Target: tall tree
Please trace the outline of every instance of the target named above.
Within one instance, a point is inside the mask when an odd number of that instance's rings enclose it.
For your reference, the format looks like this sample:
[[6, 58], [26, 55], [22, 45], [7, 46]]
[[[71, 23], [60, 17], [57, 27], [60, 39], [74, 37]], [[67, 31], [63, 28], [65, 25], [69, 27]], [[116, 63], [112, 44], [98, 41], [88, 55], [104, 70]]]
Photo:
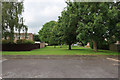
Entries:
[[60, 44], [59, 41], [60, 41], [59, 34], [59, 26], [58, 28], [57, 23], [52, 29], [51, 33], [50, 42], [49, 40], [50, 44], [54, 45], [55, 48], [56, 46], [56, 45]]
[[[79, 31], [78, 38], [86, 40], [84, 39], [88, 39], [88, 40], [93, 42], [93, 45], [94, 51], [97, 51], [97, 43], [100, 43], [100, 41], [105, 40], [107, 38], [109, 38], [115, 36], [115, 34], [120, 34], [116, 31], [120, 29], [114, 29], [118, 27], [114, 26], [116, 25], [118, 18], [117, 20], [118, 15], [118, 11], [116, 7], [116, 9], [113, 7], [111, 6], [115, 4], [116, 3], [105, 3], [101, 2], [103, 3], [86, 3], [83, 5], [81, 5], [81, 8], [79, 10], [84, 12], [80, 12], [82, 13], [87, 12], [87, 14], [82, 14], [81, 19], [81, 21], [79, 21], [79, 27], [77, 31], [78, 33]], [[114, 20], [113, 23], [110, 21]], [[108, 36], [105, 35], [108, 34]]]
[[107, 29], [105, 36], [109, 43], [113, 43], [117, 41], [120, 41], [120, 2], [116, 2], [118, 3], [109, 3], [108, 5], [109, 7], [106, 14], [108, 14], [104, 17], [106, 17]]
[[4, 33], [9, 32], [10, 34], [9, 33], [10, 39], [10, 41], [13, 42], [14, 38], [14, 31], [17, 30], [18, 30], [19, 33], [20, 31], [21, 27], [20, 29], [22, 23], [22, 27], [23, 25], [23, 21], [21, 21], [22, 17], [22, 15], [21, 17], [24, 8], [23, 7], [23, 2], [3, 2], [2, 5], [2, 15], [3, 13], [2, 18], [2, 27], [3, 31], [2, 32], [4, 36]]
[[42, 29], [38, 32], [39, 34], [40, 39], [43, 43], [44, 42], [51, 44], [50, 39], [51, 41], [53, 27], [58, 24], [57, 23], [56, 21], [49, 21], [51, 22], [46, 22], [48, 23], [44, 24]]
[[73, 3], [68, 1], [69, 2], [65, 2], [67, 3], [67, 7], [66, 8], [62, 13], [61, 18], [60, 16], [58, 21], [61, 26], [63, 34], [63, 38], [64, 42], [68, 44], [69, 46], [69, 50], [71, 50], [71, 47], [72, 43], [76, 42], [76, 38], [77, 34], [76, 32], [78, 23], [78, 19], [75, 11], [76, 7], [76, 5], [75, 7]]

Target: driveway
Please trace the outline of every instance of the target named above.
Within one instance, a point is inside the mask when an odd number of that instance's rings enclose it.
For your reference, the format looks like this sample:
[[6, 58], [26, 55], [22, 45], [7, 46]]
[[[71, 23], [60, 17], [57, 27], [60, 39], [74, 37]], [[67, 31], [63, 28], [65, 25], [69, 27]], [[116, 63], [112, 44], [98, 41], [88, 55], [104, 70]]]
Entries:
[[90, 57], [90, 58], [72, 59], [73, 58], [69, 59], [9, 59], [2, 62], [2, 69], [3, 73], [2, 73], [4, 78], [118, 78], [118, 61], [115, 59], [108, 58], [106, 57], [101, 58], [95, 57], [97, 58]]

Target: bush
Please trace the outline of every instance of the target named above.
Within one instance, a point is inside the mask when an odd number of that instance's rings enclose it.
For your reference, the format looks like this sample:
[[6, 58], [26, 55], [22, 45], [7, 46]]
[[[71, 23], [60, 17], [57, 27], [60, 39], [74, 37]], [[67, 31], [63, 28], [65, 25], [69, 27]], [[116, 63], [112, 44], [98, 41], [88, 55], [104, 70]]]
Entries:
[[10, 42], [10, 40], [2, 40], [2, 44], [16, 44], [14, 42]]
[[25, 40], [25, 44], [34, 44], [35, 42], [31, 40]]
[[88, 43], [90, 44], [90, 48], [94, 49], [93, 48], [93, 42], [91, 41]]
[[22, 40], [17, 40], [16, 43], [19, 44], [34, 44], [35, 42], [31, 40], [30, 40], [20, 39]]
[[[109, 44], [105, 41], [100, 42], [98, 43], [97, 41], [97, 47], [98, 49], [109, 50]], [[93, 42], [91, 41], [90, 43], [89, 41], [90, 45], [90, 46], [93, 50]]]
[[25, 42], [25, 40], [24, 40], [20, 39], [22, 40], [17, 40], [16, 43], [19, 44], [24, 44]]
[[81, 43], [82, 46], [86, 46], [88, 42], [89, 41], [81, 41], [82, 45]]
[[98, 43], [98, 49], [109, 50], [109, 44], [107, 42], [103, 41], [102, 43]]

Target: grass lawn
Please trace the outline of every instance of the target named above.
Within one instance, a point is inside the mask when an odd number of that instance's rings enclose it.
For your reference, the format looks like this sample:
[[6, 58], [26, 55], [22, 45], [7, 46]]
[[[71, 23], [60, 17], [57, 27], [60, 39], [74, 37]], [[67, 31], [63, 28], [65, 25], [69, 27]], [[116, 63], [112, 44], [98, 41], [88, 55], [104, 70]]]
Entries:
[[94, 52], [93, 50], [89, 48], [79, 47], [72, 47], [72, 50], [68, 50], [68, 46], [66, 47], [67, 46], [63, 46], [61, 49], [58, 45], [55, 49], [53, 46], [48, 46], [44, 48], [43, 48], [30, 51], [3, 51], [2, 54], [5, 55], [118, 55], [119, 54], [120, 56], [120, 53], [116, 52], [114, 52], [107, 50], [99, 50], [98, 52]]

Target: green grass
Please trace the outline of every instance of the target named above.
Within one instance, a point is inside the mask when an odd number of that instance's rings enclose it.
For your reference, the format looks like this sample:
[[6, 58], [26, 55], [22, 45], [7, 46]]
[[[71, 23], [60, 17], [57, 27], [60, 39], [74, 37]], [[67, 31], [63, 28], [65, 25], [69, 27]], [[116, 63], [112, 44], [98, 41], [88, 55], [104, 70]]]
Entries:
[[63, 46], [61, 49], [58, 45], [55, 49], [53, 46], [48, 46], [44, 48], [43, 48], [30, 51], [3, 51], [2, 54], [5, 55], [118, 55], [119, 54], [120, 56], [120, 53], [116, 52], [114, 52], [107, 50], [99, 50], [98, 52], [94, 52], [93, 50], [89, 48], [79, 47], [72, 47], [72, 50], [68, 50], [68, 45], [67, 47]]

